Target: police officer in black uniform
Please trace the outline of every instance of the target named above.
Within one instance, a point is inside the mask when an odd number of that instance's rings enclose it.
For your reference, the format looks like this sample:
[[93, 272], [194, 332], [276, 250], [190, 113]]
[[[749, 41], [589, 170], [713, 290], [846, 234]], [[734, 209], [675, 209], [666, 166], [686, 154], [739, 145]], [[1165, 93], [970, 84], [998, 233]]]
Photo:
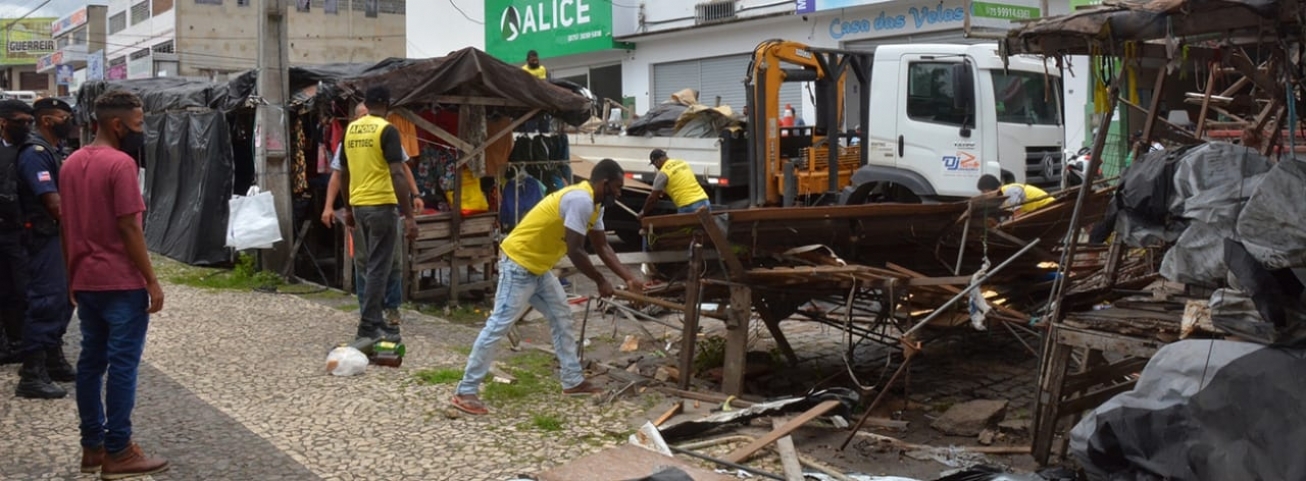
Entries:
[[19, 190], [25, 218], [28, 271], [27, 308], [23, 330], [23, 349], [24, 363], [16, 393], [17, 397], [45, 399], [63, 398], [68, 391], [53, 382], [75, 382], [75, 372], [64, 356], [62, 344], [73, 310], [67, 290], [68, 284], [60, 236], [61, 209], [58, 188], [59, 171], [67, 154], [63, 153], [64, 141], [75, 130], [71, 107], [67, 102], [53, 98], [43, 98], [34, 103], [35, 128], [26, 144], [19, 149], [18, 166], [21, 180]]
[[26, 304], [27, 274], [26, 252], [23, 240], [25, 235], [24, 220], [19, 197], [18, 147], [26, 141], [26, 129], [30, 129], [33, 111], [25, 102], [12, 100], [0, 100], [0, 161], [0, 363], [6, 364], [20, 360], [19, 352], [22, 346], [21, 333]]

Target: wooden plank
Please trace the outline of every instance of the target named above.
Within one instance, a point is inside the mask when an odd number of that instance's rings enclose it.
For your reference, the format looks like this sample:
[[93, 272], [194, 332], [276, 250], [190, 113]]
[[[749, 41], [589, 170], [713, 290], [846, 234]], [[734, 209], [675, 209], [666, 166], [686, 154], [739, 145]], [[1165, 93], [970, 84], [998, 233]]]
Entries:
[[726, 327], [726, 340], [722, 388], [724, 393], [731, 395], [739, 395], [743, 393], [746, 368], [746, 356], [748, 348], [749, 325], [751, 317], [751, 289], [744, 286], [731, 286], [729, 308], [727, 312]]
[[[673, 251], [633, 252], [617, 253], [618, 261], [625, 265], [631, 265], [649, 263], [670, 263], [687, 262], [690, 258], [687, 250], [675, 250]], [[565, 257], [555, 265], [555, 269], [565, 269], [575, 267], [569, 258]], [[718, 258], [714, 252], [702, 252], [703, 259], [712, 260]], [[591, 262], [600, 266], [602, 261], [597, 255], [590, 255]]]
[[[1008, 316], [1020, 319], [1030, 319], [1029, 315], [1013, 309], [996, 304], [989, 304], [994, 309]], [[927, 278], [923, 274], [893, 263], [888, 263], [887, 267], [892, 270], [905, 274], [914, 278]], [[940, 285], [939, 288], [946, 291], [950, 294], [955, 295], [961, 292], [962, 290], [949, 285]]]
[[[500, 138], [505, 135], [512, 132], [523, 123], [540, 112], [542, 110], [537, 108], [532, 110], [525, 115], [516, 119], [507, 127], [487, 139], [474, 149], [462, 149], [471, 151], [465, 154], [459, 159], [455, 165], [456, 168], [460, 168], [465, 164], [484, 152], [491, 145]], [[482, 115], [482, 124], [485, 119]]]
[[907, 286], [934, 286], [957, 285], [968, 285], [971, 280], [971, 276], [952, 276], [950, 277], [914, 277], [907, 280]]
[[651, 423], [656, 427], [660, 426], [683, 410], [683, 401], [678, 401], [669, 409], [655, 420]]
[[[414, 293], [413, 298], [449, 298], [450, 287], [440, 287], [438, 288], [430, 289], [418, 291]], [[492, 288], [496, 285], [497, 281], [493, 280], [488, 280], [484, 281], [480, 281], [464, 284], [459, 288], [459, 293], [476, 290]]]
[[512, 107], [527, 107], [527, 105], [510, 99], [473, 96], [466, 96], [444, 95], [436, 97], [436, 103], [451, 105], [474, 105], [489, 106]]
[[760, 437], [753, 442], [732, 452], [722, 459], [734, 463], [742, 463], [749, 457], [766, 446], [782, 437], [786, 436], [804, 425], [808, 422], [831, 411], [842, 404], [836, 400], [828, 400], [821, 403], [787, 422], [783, 425]]
[[[802, 466], [791, 436], [784, 436], [777, 440], [777, 451], [781, 460], [784, 474], [786, 481], [804, 481], [805, 478], [802, 470]], [[773, 419], [773, 428], [778, 429], [783, 426], [783, 422], [779, 419]]]
[[1203, 137], [1205, 127], [1217, 73], [1215, 69], [1212, 69], [1208, 77], [1195, 130], [1195, 136], [1199, 138]]
[[694, 481], [727, 481], [735, 479], [731, 476], [717, 474], [691, 464], [678, 458], [661, 455], [654, 451], [630, 444], [615, 446], [550, 469], [538, 475], [540, 481], [612, 480], [643, 479], [666, 467], [674, 467], [684, 472]]
[[703, 249], [700, 243], [696, 242], [690, 245], [690, 257], [685, 295], [686, 308], [683, 320], [681, 347], [679, 363], [680, 375], [677, 385], [682, 389], [688, 389], [693, 375], [693, 363], [695, 354], [701, 307], [699, 302]]
[[725, 261], [726, 265], [732, 276], [741, 278], [744, 274], [744, 268], [742, 263], [734, 253], [732, 247], [727, 238], [726, 233], [721, 230], [716, 223], [711, 213], [706, 208], [700, 208], [696, 214], [701, 224], [711, 240], [721, 258]]
[[422, 129], [453, 146], [461, 150], [471, 150], [473, 147], [447, 131], [406, 109], [401, 108], [395, 110], [394, 113], [398, 114], [414, 124], [417, 127]]

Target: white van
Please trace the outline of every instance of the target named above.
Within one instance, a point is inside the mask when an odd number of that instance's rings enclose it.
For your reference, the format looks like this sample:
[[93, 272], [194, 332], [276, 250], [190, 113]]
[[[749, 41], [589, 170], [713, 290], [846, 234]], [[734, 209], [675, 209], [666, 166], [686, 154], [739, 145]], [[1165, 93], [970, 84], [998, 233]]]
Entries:
[[24, 101], [30, 105], [34, 103], [39, 97], [37, 93], [33, 91], [5, 91], [0, 93], [0, 99], [16, 99]]

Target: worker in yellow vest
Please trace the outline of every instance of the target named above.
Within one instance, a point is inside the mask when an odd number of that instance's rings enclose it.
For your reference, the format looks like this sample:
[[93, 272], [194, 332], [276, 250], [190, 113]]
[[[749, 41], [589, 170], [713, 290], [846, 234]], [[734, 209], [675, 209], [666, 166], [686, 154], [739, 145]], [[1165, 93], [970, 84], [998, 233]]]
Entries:
[[522, 66], [522, 69], [541, 80], [546, 80], [549, 78], [548, 73], [546, 68], [540, 64], [540, 60], [538, 54], [535, 50], [530, 50], [527, 54], [527, 64]]
[[388, 88], [378, 86], [367, 89], [364, 100], [369, 114], [348, 124], [341, 153], [341, 196], [346, 206], [344, 219], [347, 226], [357, 230], [357, 238], [364, 242], [354, 248], [365, 249], [367, 262], [365, 277], [366, 281], [360, 307], [360, 320], [356, 338], [383, 339], [400, 343], [399, 325], [388, 322], [383, 318], [385, 290], [393, 265], [394, 252], [399, 244], [398, 217], [401, 211], [408, 241], [416, 240], [417, 233], [412, 197], [405, 174], [405, 155], [399, 131], [385, 120], [390, 100]]
[[500, 261], [498, 286], [493, 310], [473, 345], [463, 377], [450, 401], [455, 408], [472, 415], [488, 414], [488, 410], [478, 396], [479, 387], [493, 363], [494, 347], [508, 332], [517, 318], [530, 306], [542, 312], [549, 321], [554, 350], [560, 365], [560, 376], [564, 394], [583, 396], [601, 393], [603, 389], [585, 379], [577, 354], [577, 344], [571, 332], [572, 313], [564, 289], [552, 269], [565, 255], [584, 274], [596, 283], [601, 297], [614, 295], [614, 286], [593, 265], [584, 249], [587, 238], [604, 264], [633, 290], [643, 290], [643, 281], [624, 266], [607, 242], [602, 219], [605, 207], [614, 204], [624, 184], [624, 172], [614, 160], [604, 159], [595, 165], [590, 179], [565, 188], [547, 196], [536, 205], [499, 245], [505, 256]]
[[1002, 185], [998, 178], [989, 173], [980, 177], [977, 185], [979, 190], [985, 194], [1001, 191], [1001, 195], [1006, 198], [1002, 205], [1006, 209], [1012, 210], [1016, 217], [1028, 214], [1053, 203], [1055, 199], [1045, 191], [1033, 186], [1015, 183]]
[[669, 159], [667, 153], [661, 149], [654, 149], [650, 154], [650, 162], [658, 171], [653, 184], [653, 190], [647, 198], [639, 215], [641, 219], [649, 213], [653, 206], [663, 194], [667, 195], [676, 206], [678, 213], [689, 213], [694, 212], [701, 208], [709, 208], [709, 197], [701, 186], [692, 170], [685, 161], [676, 159]]

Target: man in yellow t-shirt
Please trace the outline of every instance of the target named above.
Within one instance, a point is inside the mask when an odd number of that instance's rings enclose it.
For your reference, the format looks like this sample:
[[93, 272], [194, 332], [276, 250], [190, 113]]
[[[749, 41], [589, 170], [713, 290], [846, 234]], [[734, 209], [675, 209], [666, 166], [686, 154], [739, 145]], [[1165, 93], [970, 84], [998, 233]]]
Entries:
[[405, 155], [399, 131], [385, 120], [390, 94], [386, 87], [370, 87], [364, 94], [368, 115], [354, 121], [347, 128], [343, 147], [340, 152], [342, 199], [346, 205], [344, 219], [347, 226], [356, 230], [361, 243], [354, 248], [365, 250], [367, 262], [357, 337], [400, 342], [399, 325], [386, 322], [383, 317], [385, 292], [398, 239], [396, 206], [402, 213], [408, 241], [415, 240], [418, 233], [409, 185], [405, 177]]
[[692, 170], [686, 162], [676, 159], [670, 159], [665, 151], [661, 149], [654, 149], [650, 154], [650, 162], [658, 171], [653, 184], [653, 189], [646, 200], [638, 217], [642, 219], [662, 195], [666, 194], [676, 206], [678, 213], [689, 213], [694, 212], [701, 208], [709, 208], [709, 197], [701, 186]]
[[1013, 211], [1014, 215], [1018, 217], [1033, 212], [1054, 202], [1054, 198], [1045, 191], [1031, 185], [1014, 183], [1002, 185], [996, 177], [990, 174], [985, 174], [979, 179], [977, 186], [982, 193], [987, 194], [1000, 191], [1006, 199], [1002, 205], [1005, 208]]
[[541, 80], [547, 80], [549, 76], [546, 68], [540, 64], [538, 53], [534, 50], [530, 50], [527, 54], [527, 64], [522, 66], [522, 69]]
[[568, 187], [547, 196], [536, 205], [500, 244], [504, 256], [501, 260], [494, 308], [472, 347], [463, 377], [450, 401], [455, 408], [474, 415], [488, 414], [488, 410], [478, 396], [478, 391], [493, 362], [493, 348], [508, 332], [517, 318], [530, 306], [544, 313], [550, 324], [554, 349], [560, 365], [560, 376], [564, 394], [585, 396], [599, 393], [603, 390], [585, 379], [577, 354], [577, 344], [571, 332], [572, 313], [564, 289], [551, 268], [565, 256], [584, 274], [597, 284], [600, 297], [612, 296], [615, 288], [593, 265], [584, 249], [587, 238], [604, 264], [633, 290], [642, 290], [643, 281], [621, 264], [607, 241], [602, 219], [605, 206], [614, 204], [624, 184], [624, 172], [614, 160], [604, 159], [595, 166], [590, 179]]

